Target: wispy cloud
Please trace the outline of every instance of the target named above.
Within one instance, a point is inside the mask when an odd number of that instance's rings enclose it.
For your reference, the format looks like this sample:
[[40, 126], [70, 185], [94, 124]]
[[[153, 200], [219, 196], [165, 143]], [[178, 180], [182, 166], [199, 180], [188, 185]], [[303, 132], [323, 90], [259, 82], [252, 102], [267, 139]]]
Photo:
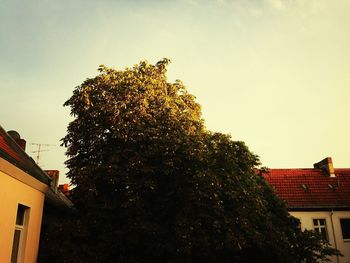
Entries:
[[185, 3], [190, 5], [193, 6], [199, 6], [199, 4], [198, 0], [184, 0]]
[[279, 10], [283, 10], [286, 9], [286, 1], [282, 0], [265, 0], [265, 3], [271, 8]]
[[259, 17], [263, 15], [264, 13], [265, 12], [261, 9], [255, 8], [250, 8], [249, 10], [248, 8], [248, 13], [253, 16], [255, 17]]

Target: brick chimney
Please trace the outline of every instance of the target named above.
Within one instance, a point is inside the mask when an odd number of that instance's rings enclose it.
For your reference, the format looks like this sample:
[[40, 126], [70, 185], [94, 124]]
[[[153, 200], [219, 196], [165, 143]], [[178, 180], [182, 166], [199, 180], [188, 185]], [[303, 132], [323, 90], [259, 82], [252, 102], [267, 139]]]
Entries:
[[46, 174], [50, 177], [52, 181], [51, 182], [51, 187], [54, 192], [57, 193], [57, 190], [59, 178], [59, 171], [57, 170], [45, 170]]
[[69, 197], [70, 193], [70, 189], [69, 184], [60, 184], [59, 187], [60, 191], [67, 197]]
[[25, 151], [26, 147], [26, 141], [20, 137], [20, 135], [17, 131], [11, 130], [7, 132], [18, 145]]
[[335, 177], [335, 172], [333, 166], [332, 159], [331, 157], [327, 157], [319, 162], [314, 164], [314, 168], [319, 169], [321, 169], [325, 174], [326, 175], [330, 177]]

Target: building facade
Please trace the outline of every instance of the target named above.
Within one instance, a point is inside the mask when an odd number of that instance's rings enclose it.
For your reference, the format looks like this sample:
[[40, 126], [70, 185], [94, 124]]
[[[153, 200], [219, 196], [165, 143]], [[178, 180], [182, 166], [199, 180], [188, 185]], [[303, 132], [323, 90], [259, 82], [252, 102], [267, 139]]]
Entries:
[[345, 256], [343, 257], [335, 257], [331, 258], [331, 262], [344, 263], [350, 263], [350, 169], [334, 169], [332, 159], [328, 157], [318, 163], [314, 164], [314, 168], [308, 169], [270, 169], [269, 173], [263, 175], [267, 181], [275, 190], [277, 195], [286, 201], [290, 214], [299, 219], [302, 229], [305, 229], [317, 231]]
[[0, 125], [0, 262], [23, 263], [33, 263], [37, 262], [37, 257], [45, 194], [49, 190], [50, 180], [47, 176], [24, 151], [25, 143], [16, 132], [5, 132]]

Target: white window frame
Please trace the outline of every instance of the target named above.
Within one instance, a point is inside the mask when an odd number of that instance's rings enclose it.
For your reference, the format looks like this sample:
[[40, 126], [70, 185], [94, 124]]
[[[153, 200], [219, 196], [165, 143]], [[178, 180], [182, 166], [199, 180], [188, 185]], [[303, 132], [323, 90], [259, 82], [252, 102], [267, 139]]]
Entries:
[[[14, 237], [12, 245], [11, 262], [12, 263], [24, 263], [24, 253], [25, 251], [27, 234], [30, 208], [29, 206], [19, 203], [18, 203], [17, 207], [14, 232]], [[13, 252], [14, 247], [15, 235], [16, 231], [20, 231], [19, 241], [18, 245], [16, 261], [13, 261], [13, 260], [14, 254], [13, 256], [14, 250]], [[19, 210], [22, 206], [24, 210], [23, 216], [23, 220], [22, 224], [17, 224], [18, 208]]]
[[[326, 236], [326, 240], [329, 241], [329, 236], [327, 226], [327, 222], [326, 218], [312, 218], [313, 228], [313, 230], [319, 233], [320, 233], [321, 237], [322, 235], [323, 237], [321, 229], [325, 229]], [[324, 225], [320, 224], [320, 220], [324, 220]], [[315, 219], [317, 222], [317, 223], [315, 226], [314, 221]]]
[[343, 241], [348, 242], [350, 242], [350, 238], [346, 238], [346, 240], [343, 236], [343, 229], [341, 224], [341, 220], [349, 220], [350, 222], [350, 218], [349, 217], [345, 217], [343, 218], [339, 218], [339, 223], [342, 235]]

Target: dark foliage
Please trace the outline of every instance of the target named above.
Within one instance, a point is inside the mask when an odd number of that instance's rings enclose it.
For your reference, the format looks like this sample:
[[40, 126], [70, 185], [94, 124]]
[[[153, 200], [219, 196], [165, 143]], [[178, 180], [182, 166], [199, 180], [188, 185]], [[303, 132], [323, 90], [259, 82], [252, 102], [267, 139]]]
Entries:
[[60, 240], [59, 255], [54, 255], [55, 260], [61, 257], [59, 262], [150, 262], [199, 263], [252, 262], [314, 262], [318, 259], [325, 260], [327, 255], [332, 255], [336, 252], [310, 232], [300, 232], [297, 220], [289, 215], [283, 202], [277, 198], [258, 171], [259, 163], [258, 157], [250, 152], [243, 142], [233, 141], [230, 136], [206, 130], [201, 117], [200, 107], [181, 82], [168, 83], [165, 76], [168, 60], [164, 59], [155, 65], [142, 62], [130, 69], [119, 71], [101, 66], [99, 76], [87, 80], [75, 89], [73, 95], [64, 105], [70, 107], [74, 120], [68, 125], [68, 132], [62, 143], [67, 147], [69, 177], [74, 185], [73, 198], [80, 216], [64, 225], [69, 230], [62, 234], [58, 231], [52, 239]]

